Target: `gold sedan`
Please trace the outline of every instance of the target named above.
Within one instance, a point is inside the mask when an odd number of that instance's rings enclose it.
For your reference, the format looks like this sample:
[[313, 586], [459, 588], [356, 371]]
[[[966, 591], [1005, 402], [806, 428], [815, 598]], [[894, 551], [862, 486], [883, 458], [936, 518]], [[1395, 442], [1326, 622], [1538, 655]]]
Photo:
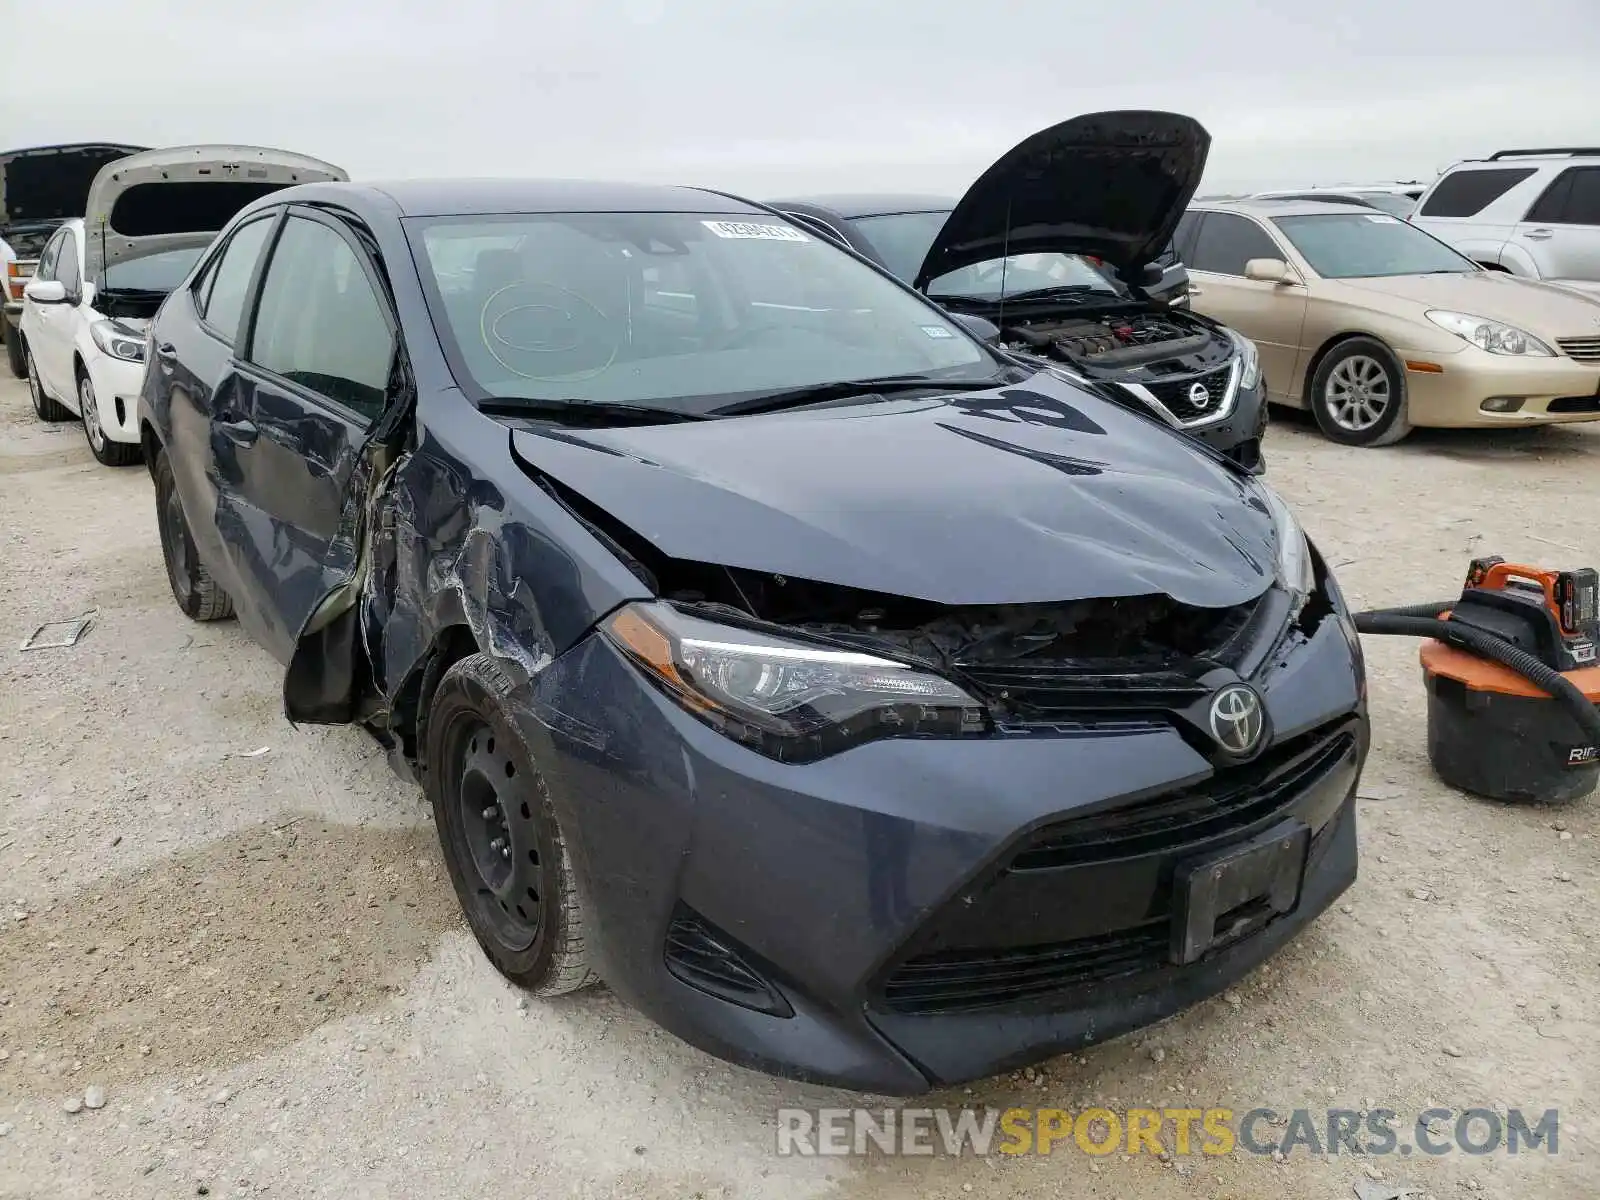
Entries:
[[1413, 427], [1492, 427], [1600, 420], [1600, 296], [1483, 269], [1414, 226], [1388, 213], [1323, 202], [1258, 200], [1194, 205], [1183, 218], [1174, 242], [1191, 275], [1191, 307], [1252, 339], [1258, 346], [1270, 401], [1311, 410], [1325, 437], [1351, 446], [1381, 446], [1400, 440]]

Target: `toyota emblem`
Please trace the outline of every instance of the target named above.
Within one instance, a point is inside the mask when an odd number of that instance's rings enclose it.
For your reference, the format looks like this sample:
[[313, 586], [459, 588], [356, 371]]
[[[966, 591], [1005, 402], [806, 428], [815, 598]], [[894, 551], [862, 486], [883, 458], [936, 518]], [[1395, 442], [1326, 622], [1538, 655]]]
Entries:
[[1246, 757], [1254, 753], [1261, 740], [1265, 724], [1262, 703], [1255, 690], [1245, 684], [1235, 683], [1219, 689], [1211, 700], [1208, 717], [1211, 733], [1218, 745], [1228, 754], [1238, 757]]
[[1206, 386], [1197, 382], [1190, 387], [1188, 394], [1188, 400], [1197, 408], [1204, 408], [1209, 403], [1210, 393]]

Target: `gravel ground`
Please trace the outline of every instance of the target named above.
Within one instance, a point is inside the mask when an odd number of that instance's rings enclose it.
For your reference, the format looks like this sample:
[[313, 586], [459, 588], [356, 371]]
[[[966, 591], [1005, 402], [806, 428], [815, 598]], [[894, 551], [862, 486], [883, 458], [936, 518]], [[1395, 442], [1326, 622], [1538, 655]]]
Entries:
[[[842, 1094], [767, 1079], [717, 1062], [669, 1038], [602, 991], [527, 1005], [481, 958], [458, 916], [420, 793], [395, 779], [365, 735], [342, 729], [291, 729], [280, 716], [278, 668], [232, 624], [191, 625], [169, 600], [146, 472], [96, 466], [77, 427], [37, 424], [20, 384], [0, 380], [0, 1162], [0, 1196], [57, 1200], [110, 1196], [460, 1197], [505, 1188], [530, 1196], [883, 1200], [891, 1197], [1324, 1198], [1405, 1183], [1437, 1197], [1563, 1200], [1600, 1193], [1595, 1138], [1600, 1057], [1600, 962], [1590, 916], [1600, 885], [1599, 797], [1562, 810], [1492, 806], [1451, 793], [1429, 775], [1414, 642], [1369, 639], [1375, 746], [1362, 792], [1362, 877], [1343, 903], [1237, 990], [1148, 1032], [933, 1102], [1081, 1106], [1088, 1102], [1229, 1108], [1499, 1106], [1561, 1109], [1560, 1154], [1354, 1159], [1344, 1156], [1091, 1159], [1074, 1150], [1021, 1158], [841, 1159], [774, 1155], [775, 1109], [849, 1103]], [[1452, 595], [1470, 556], [1487, 552], [1569, 566], [1600, 562], [1600, 428], [1511, 434], [1422, 434], [1388, 452], [1347, 452], [1289, 420], [1270, 435], [1271, 478], [1293, 501], [1359, 607]], [[77, 647], [21, 654], [16, 647], [38, 624], [94, 610], [95, 624]]]

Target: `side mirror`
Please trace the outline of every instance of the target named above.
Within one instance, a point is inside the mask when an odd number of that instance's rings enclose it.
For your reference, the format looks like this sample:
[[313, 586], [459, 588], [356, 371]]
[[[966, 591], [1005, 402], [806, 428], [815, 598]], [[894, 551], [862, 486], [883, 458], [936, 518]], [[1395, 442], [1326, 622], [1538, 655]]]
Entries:
[[40, 305], [57, 305], [64, 304], [68, 298], [65, 285], [61, 281], [32, 279], [24, 287], [24, 297]]
[[969, 334], [986, 345], [993, 346], [998, 344], [1002, 333], [998, 326], [982, 317], [973, 314], [949, 312], [952, 320], [959, 325]]
[[1279, 285], [1289, 284], [1298, 282], [1298, 278], [1287, 263], [1281, 259], [1269, 258], [1249, 259], [1245, 265], [1244, 274], [1247, 279]]

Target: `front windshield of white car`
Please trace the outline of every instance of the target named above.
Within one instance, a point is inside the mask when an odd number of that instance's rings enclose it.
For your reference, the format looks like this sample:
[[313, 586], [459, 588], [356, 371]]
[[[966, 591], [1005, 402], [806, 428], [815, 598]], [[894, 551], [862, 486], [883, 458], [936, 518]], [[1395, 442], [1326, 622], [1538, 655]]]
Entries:
[[1344, 213], [1277, 217], [1274, 222], [1321, 277], [1335, 279], [1474, 272], [1480, 268], [1459, 253], [1412, 225], [1390, 214], [1355, 211]]
[[[926, 290], [931, 297], [960, 297], [992, 301], [1046, 288], [1073, 287], [1115, 295], [1120, 294], [1118, 286], [1109, 277], [1077, 255], [1054, 253], [1036, 253], [999, 258], [970, 266], [933, 278]], [[928, 252], [949, 215], [948, 211], [873, 215], [855, 218], [849, 223], [873, 247], [890, 271], [908, 282], [915, 279]]]
[[998, 378], [1002, 365], [946, 315], [828, 241], [772, 216], [635, 212], [449, 217], [410, 222], [414, 244], [436, 291], [436, 320], [450, 343], [455, 367], [478, 397], [638, 405], [673, 412], [701, 413], [743, 397], [862, 380], [925, 378], [931, 382], [976, 383]]
[[206, 248], [202, 246], [163, 251], [109, 264], [103, 272], [103, 290], [170, 293], [182, 282]]

